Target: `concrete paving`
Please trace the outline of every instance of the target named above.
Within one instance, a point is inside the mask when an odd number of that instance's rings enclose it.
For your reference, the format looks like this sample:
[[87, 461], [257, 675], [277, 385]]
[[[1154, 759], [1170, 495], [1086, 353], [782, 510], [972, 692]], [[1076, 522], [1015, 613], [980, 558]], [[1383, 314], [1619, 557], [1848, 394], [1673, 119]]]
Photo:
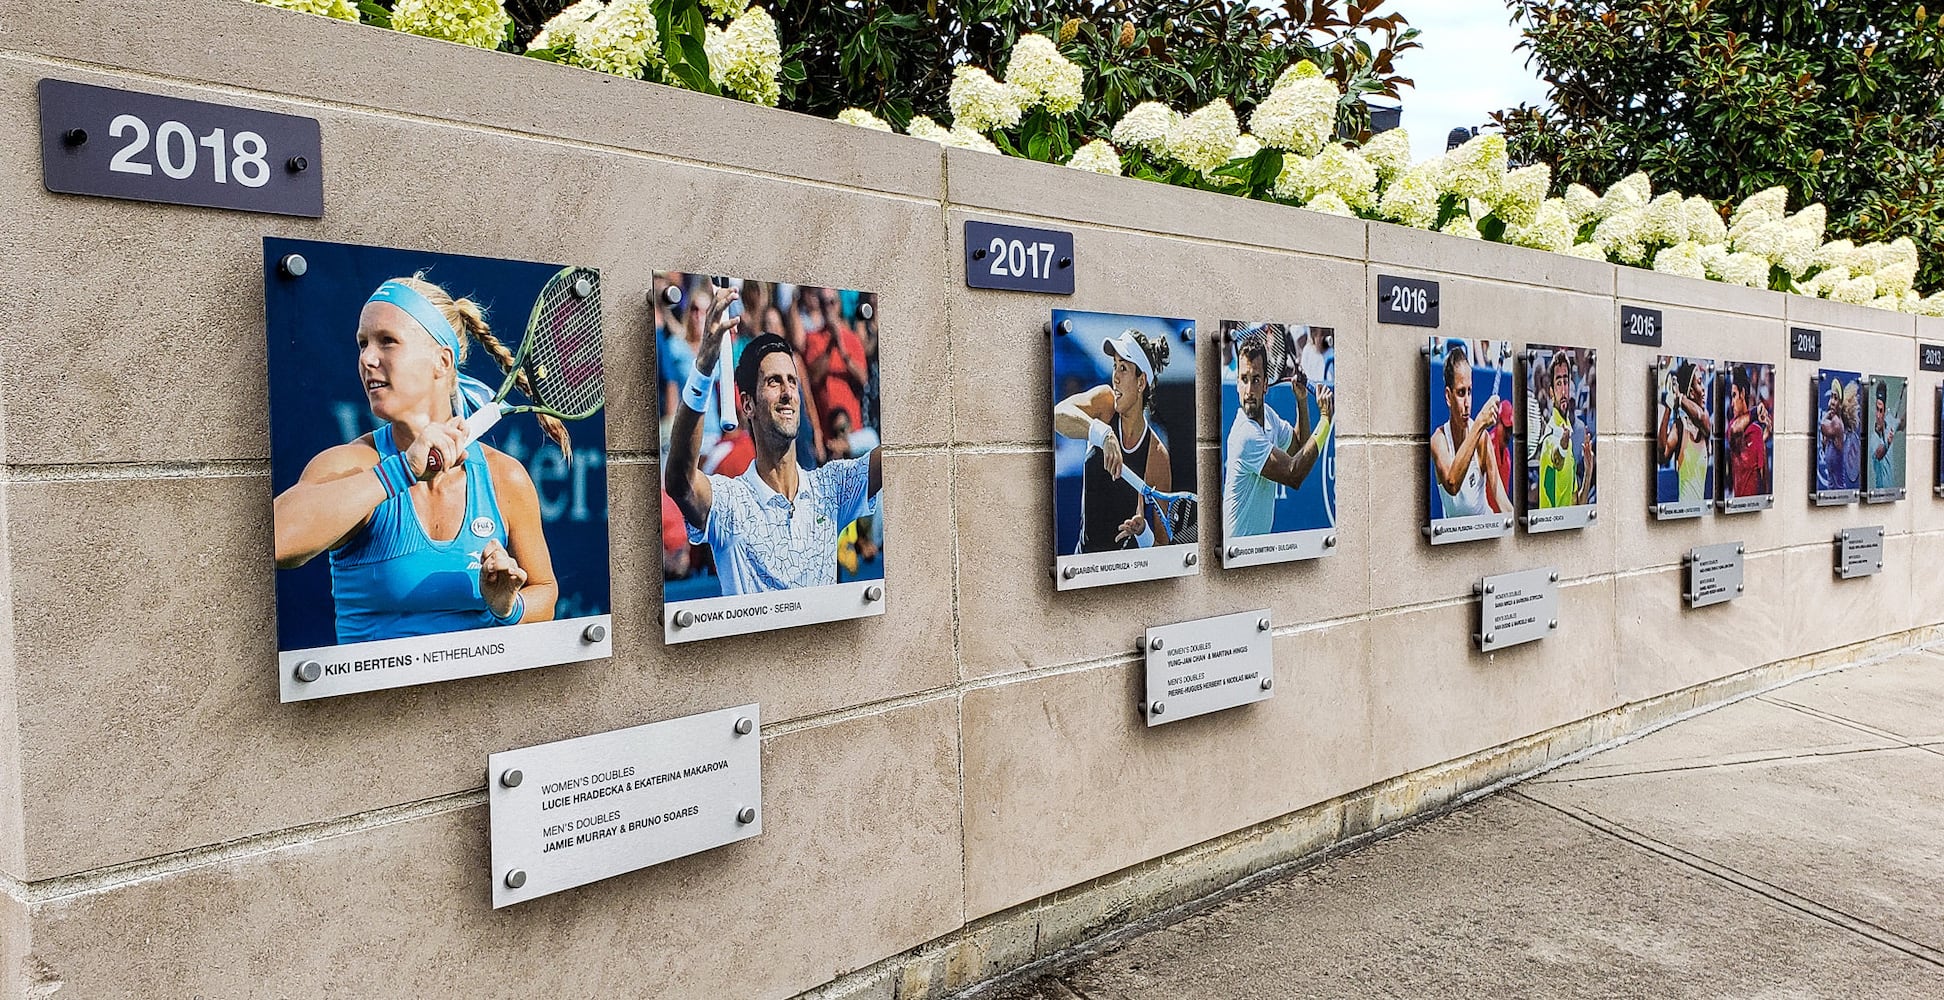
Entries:
[[1288, 998], [1558, 997], [1563, 998], [1944, 998], [1944, 657], [1922, 652], [1826, 675], [1718, 709], [1583, 760], [1367, 847], [1249, 891], [1101, 951], [1079, 955], [1037, 979], [985, 991], [989, 1000], [1284, 1000]]

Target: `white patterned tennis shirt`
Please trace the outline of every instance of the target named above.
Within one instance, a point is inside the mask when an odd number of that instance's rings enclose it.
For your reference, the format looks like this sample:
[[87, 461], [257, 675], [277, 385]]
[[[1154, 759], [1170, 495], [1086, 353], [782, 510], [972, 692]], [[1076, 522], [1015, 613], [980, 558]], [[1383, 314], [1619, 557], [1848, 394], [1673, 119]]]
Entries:
[[759, 476], [754, 462], [737, 478], [710, 474], [713, 497], [707, 522], [701, 530], [687, 526], [690, 543], [710, 545], [725, 596], [757, 593], [836, 584], [838, 534], [869, 509], [869, 456], [832, 461], [799, 476], [798, 491], [793, 501], [772, 489]]

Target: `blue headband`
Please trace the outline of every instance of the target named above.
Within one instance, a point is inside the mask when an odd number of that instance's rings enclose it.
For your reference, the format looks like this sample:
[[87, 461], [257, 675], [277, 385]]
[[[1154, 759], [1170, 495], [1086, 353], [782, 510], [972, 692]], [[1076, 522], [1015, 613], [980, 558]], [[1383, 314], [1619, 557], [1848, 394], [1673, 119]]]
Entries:
[[366, 303], [383, 302], [403, 310], [438, 343], [452, 352], [457, 379], [454, 401], [455, 414], [463, 419], [492, 398], [493, 392], [491, 387], [458, 369], [461, 347], [459, 334], [440, 309], [422, 294], [398, 280], [386, 280], [370, 297]]

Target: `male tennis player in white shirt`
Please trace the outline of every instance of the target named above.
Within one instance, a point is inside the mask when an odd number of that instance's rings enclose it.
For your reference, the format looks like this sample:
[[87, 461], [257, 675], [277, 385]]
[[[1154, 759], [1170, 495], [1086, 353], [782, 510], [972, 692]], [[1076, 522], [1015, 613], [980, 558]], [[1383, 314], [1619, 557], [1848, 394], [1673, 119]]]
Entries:
[[1293, 386], [1296, 393], [1297, 426], [1293, 427], [1265, 403], [1267, 386], [1265, 348], [1259, 335], [1244, 335], [1238, 343], [1236, 385], [1240, 406], [1226, 438], [1223, 498], [1225, 538], [1272, 533], [1277, 486], [1299, 487], [1314, 466], [1330, 434], [1333, 409], [1333, 390], [1326, 385], [1314, 388], [1321, 419], [1312, 433], [1307, 403], [1308, 385], [1299, 368]]
[[740, 477], [705, 474], [698, 467], [703, 414], [714, 399], [713, 377], [724, 333], [741, 319], [723, 314], [739, 293], [726, 289], [715, 293], [697, 360], [675, 414], [663, 486], [685, 518], [690, 543], [710, 545], [725, 596], [836, 584], [838, 535], [869, 508], [882, 483], [878, 448], [861, 457], [827, 462], [810, 472], [800, 471], [796, 458], [796, 441], [801, 419], [800, 369], [785, 339], [767, 332], [748, 341], [735, 368], [739, 412], [752, 437], [756, 458]]

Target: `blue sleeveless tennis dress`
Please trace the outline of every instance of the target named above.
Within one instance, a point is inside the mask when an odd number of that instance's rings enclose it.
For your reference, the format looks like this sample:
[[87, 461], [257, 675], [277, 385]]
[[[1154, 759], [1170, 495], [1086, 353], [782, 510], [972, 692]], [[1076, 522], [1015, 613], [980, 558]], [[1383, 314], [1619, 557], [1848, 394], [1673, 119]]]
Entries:
[[[480, 554], [490, 540], [507, 546], [507, 537], [481, 444], [468, 446], [464, 460], [467, 482], [465, 521], [455, 539], [440, 542], [429, 537], [407, 493], [385, 500], [374, 511], [370, 522], [342, 547], [329, 553], [338, 643], [346, 643], [426, 635], [496, 626], [479, 588]], [[390, 426], [381, 427], [372, 435], [381, 460], [397, 453]]]

